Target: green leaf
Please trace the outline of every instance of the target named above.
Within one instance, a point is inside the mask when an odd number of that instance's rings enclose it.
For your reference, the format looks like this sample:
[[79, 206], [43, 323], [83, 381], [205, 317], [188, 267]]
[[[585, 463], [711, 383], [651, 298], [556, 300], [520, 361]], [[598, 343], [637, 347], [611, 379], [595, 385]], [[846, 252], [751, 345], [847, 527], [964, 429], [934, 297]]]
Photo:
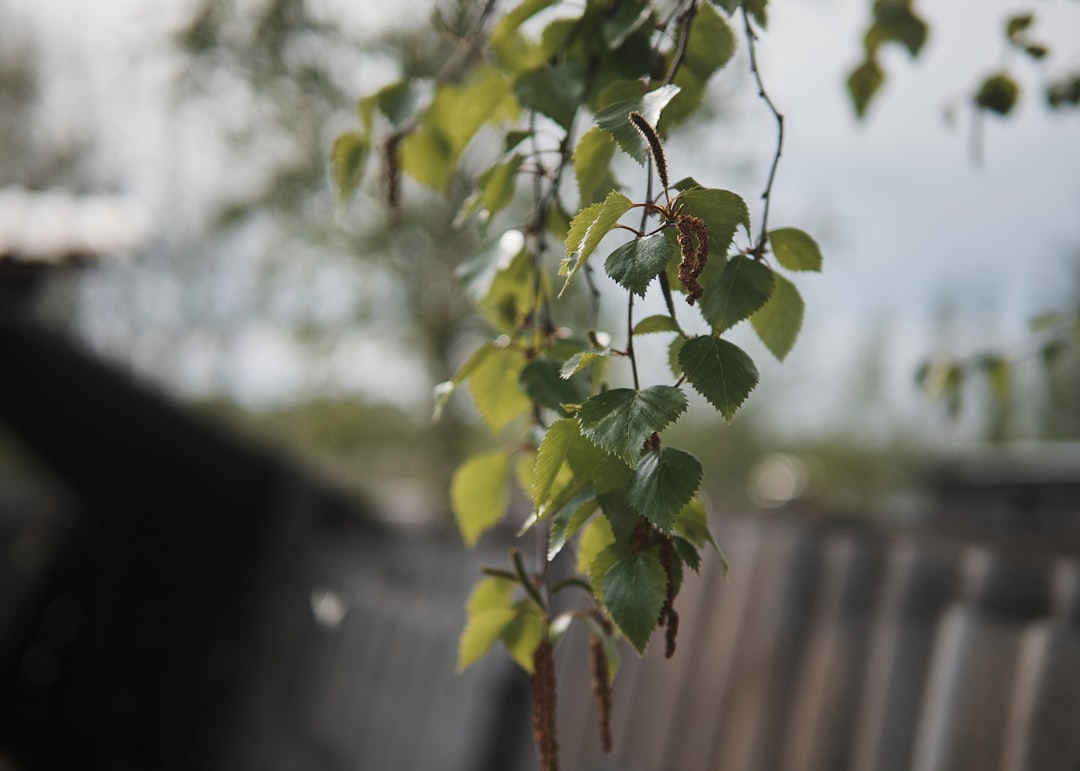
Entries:
[[578, 107], [582, 100], [584, 87], [581, 70], [576, 64], [562, 64], [553, 66], [545, 65], [526, 72], [519, 76], [514, 85], [514, 93], [523, 107], [535, 110], [549, 117], [563, 128], [569, 130]]
[[1000, 73], [988, 77], [984, 80], [974, 98], [976, 106], [1003, 116], [1008, 115], [1014, 107], [1019, 97], [1019, 85], [1008, 74]]
[[509, 504], [508, 482], [509, 460], [504, 452], [497, 451], [469, 458], [459, 466], [452, 476], [450, 494], [453, 512], [464, 541], [470, 547], [474, 546], [481, 535], [499, 523], [505, 515]]
[[604, 575], [602, 587], [602, 601], [618, 627], [639, 653], [643, 655], [649, 639], [656, 626], [658, 617], [666, 598], [667, 584], [667, 574], [659, 560], [651, 554], [644, 552], [625, 557], [613, 565]]
[[513, 199], [517, 174], [524, 158], [521, 154], [515, 153], [508, 159], [489, 168], [476, 179], [477, 191], [474, 197], [475, 203], [466, 204], [462, 209], [469, 210], [475, 210], [481, 208], [487, 212], [489, 217], [504, 209]]
[[683, 376], [683, 368], [680, 362], [679, 358], [681, 351], [688, 339], [685, 335], [681, 334], [670, 343], [668, 350], [668, 362], [670, 370], [674, 376], [679, 377]]
[[682, 562], [696, 573], [700, 571], [701, 558], [700, 554], [695, 546], [684, 538], [674, 536], [673, 541], [677, 555]]
[[610, 167], [615, 151], [615, 142], [611, 134], [595, 126], [587, 131], [578, 142], [573, 153], [573, 162], [578, 185], [581, 204], [587, 205], [600, 200], [617, 186]]
[[521, 372], [519, 383], [521, 390], [532, 400], [541, 406], [556, 411], [565, 417], [569, 413], [562, 405], [577, 405], [589, 395], [581, 379], [564, 379], [560, 374], [560, 363], [548, 357], [539, 357], [529, 362]]
[[493, 577], [486, 577], [477, 583], [471, 592], [466, 606], [467, 614], [470, 616], [491, 610], [511, 608], [514, 593], [517, 586], [516, 582], [507, 578]]
[[344, 202], [355, 192], [363, 177], [367, 155], [370, 149], [370, 142], [366, 136], [358, 132], [351, 132], [340, 135], [335, 141], [331, 153], [332, 174], [338, 193], [339, 201]]
[[647, 519], [666, 532], [670, 532], [676, 523], [684, 506], [691, 501], [700, 484], [703, 473], [702, 465], [692, 454], [669, 447], [660, 447], [645, 454], [637, 465], [628, 492], [628, 498], [631, 505]]
[[485, 655], [500, 637], [505, 629], [519, 616], [518, 610], [509, 609], [491, 610], [469, 616], [468, 620], [459, 640], [458, 661], [457, 669], [459, 673], [465, 670]]
[[516, 30], [527, 20], [541, 11], [557, 3], [560, 0], [526, 0], [507, 12], [500, 20], [493, 30], [489, 42], [494, 45], [499, 43]]
[[497, 433], [516, 419], [530, 411], [532, 406], [530, 400], [519, 388], [519, 375], [526, 363], [522, 352], [509, 348], [494, 347], [475, 367], [469, 379], [469, 388], [478, 409], [485, 422], [493, 433]]
[[684, 66], [703, 82], [707, 82], [713, 73], [728, 63], [735, 51], [735, 37], [729, 25], [710, 6], [702, 4], [698, 6], [692, 25], [686, 51]]
[[629, 3], [623, 3], [618, 6], [614, 15], [606, 20], [603, 26], [604, 41], [609, 49], [617, 49], [650, 18], [652, 10], [647, 4]]
[[702, 315], [716, 331], [721, 332], [748, 318], [767, 302], [773, 290], [774, 280], [772, 271], [762, 263], [744, 256], [736, 256], [726, 263], [715, 282], [704, 282], [704, 292], [700, 305]]
[[748, 10], [755, 21], [763, 30], [767, 25], [767, 8], [768, 0], [743, 0], [744, 7]]
[[686, 396], [679, 388], [661, 385], [638, 391], [624, 388], [611, 390], [595, 395], [582, 404], [576, 415], [585, 437], [601, 448], [621, 458], [629, 466], [635, 466], [642, 452], [645, 440], [653, 433], [660, 431], [675, 420], [687, 409]]
[[676, 200], [676, 205], [681, 213], [697, 217], [705, 221], [710, 233], [710, 254], [725, 259], [739, 225], [743, 225], [748, 236], [750, 235], [750, 218], [749, 211], [744, 200], [736, 194], [726, 190], [697, 188], [682, 192]]
[[[590, 575], [591, 567], [601, 553], [614, 543], [614, 536], [609, 521], [603, 517], [593, 519], [585, 526], [578, 545], [577, 572], [586, 575]], [[594, 583], [594, 587], [599, 586]]]
[[576, 420], [572, 418], [564, 418], [554, 422], [548, 427], [537, 453], [533, 481], [533, 501], [535, 506], [540, 507], [549, 499], [552, 486], [562, 466], [569, 448], [574, 439], [580, 436], [580, 430]]
[[553, 516], [547, 552], [547, 558], [550, 562], [558, 555], [568, 540], [572, 538], [598, 509], [599, 505], [596, 500], [591, 489], [585, 489], [572, 499]]
[[906, 48], [912, 57], [917, 56], [925, 43], [929, 30], [925, 22], [914, 13], [909, 2], [876, 2], [874, 8], [874, 21], [867, 33], [865, 43], [866, 51], [874, 53], [880, 44], [889, 41], [895, 42]]
[[[506, 255], [512, 254], [517, 245], [525, 246], [523, 239], [514, 239], [515, 231], [508, 231], [504, 236], [507, 240], [500, 239], [498, 266], [486, 295], [476, 302], [477, 311], [495, 328], [510, 335], [517, 330], [530, 311], [536, 276], [531, 255], [526, 249], [522, 248], [514, 254], [506, 267]], [[545, 296], [551, 289], [546, 273], [540, 276], [542, 292]]]
[[751, 323], [757, 335], [778, 360], [783, 360], [793, 347], [802, 325], [805, 304], [795, 285], [779, 274], [774, 274], [775, 282], [773, 292], [768, 302], [751, 317]]
[[453, 176], [455, 158], [447, 139], [431, 127], [422, 126], [409, 134], [402, 143], [399, 152], [401, 168], [406, 174], [437, 191], [447, 191]]
[[875, 57], [868, 55], [866, 59], [850, 73], [847, 83], [847, 87], [857, 118], [863, 119], [871, 101], [883, 84], [885, 79], [885, 74], [879, 65]]
[[1025, 13], [1014, 15], [1009, 17], [1006, 23], [1006, 36], [1011, 39], [1031, 26], [1034, 21], [1034, 13]]
[[560, 264], [559, 275], [566, 275], [566, 281], [559, 294], [560, 298], [569, 283], [601, 241], [614, 227], [618, 221], [632, 206], [630, 199], [616, 191], [612, 191], [602, 203], [592, 205], [584, 209], [572, 220], [566, 242], [566, 255]]
[[768, 238], [772, 251], [780, 265], [789, 270], [796, 271], [821, 271], [823, 259], [819, 247], [812, 237], [803, 231], [795, 228], [783, 228], [769, 231]]
[[1030, 44], [1024, 45], [1021, 50], [1031, 58], [1037, 61], [1043, 59], [1049, 55], [1049, 49], [1042, 44]]
[[640, 113], [650, 125], [656, 126], [662, 114], [664, 108], [678, 92], [679, 88], [674, 85], [665, 85], [653, 91], [614, 103], [599, 111], [596, 117], [596, 124], [611, 134], [622, 149], [639, 163], [644, 165], [648, 156], [648, 148], [645, 141], [630, 121], [628, 116], [633, 112]]
[[738, 408], [758, 383], [758, 371], [748, 355], [734, 344], [713, 336], [700, 336], [688, 340], [680, 352], [679, 360], [688, 382], [714, 406], [730, 422]]
[[643, 297], [650, 282], [664, 270], [672, 255], [672, 250], [664, 234], [660, 232], [653, 235], [635, 239], [619, 247], [610, 254], [605, 263], [605, 270], [610, 277], [623, 287]]
[[633, 335], [650, 334], [664, 332], [679, 332], [681, 331], [676, 321], [667, 315], [660, 314], [647, 317], [638, 322], [633, 329]]
[[547, 633], [547, 625], [544, 619], [531, 612], [519, 612], [515, 618], [503, 628], [499, 638], [503, 643], [511, 657], [529, 674], [533, 673], [533, 661], [535, 651]]
[[641, 520], [637, 512], [631, 508], [628, 497], [628, 491], [633, 478], [633, 471], [617, 457], [608, 455], [596, 465], [592, 478], [594, 494], [600, 506], [611, 525], [612, 531], [616, 540], [624, 544], [630, 542], [634, 530]]
[[525, 243], [524, 235], [519, 230], [508, 230], [496, 239], [484, 243], [455, 269], [455, 275], [462, 284], [466, 294], [474, 303], [479, 303], [489, 295], [498, 273], [511, 267], [515, 257], [523, 251]]
[[482, 125], [487, 122], [497, 122], [511, 114], [511, 105], [516, 106], [506, 77], [492, 67], [483, 65], [475, 68], [467, 81], [461, 84], [445, 83], [439, 87], [416, 129], [408, 135], [401, 145], [401, 161], [403, 170], [419, 181], [441, 191], [448, 190], [455, 166], [465, 148]]
[[423, 94], [423, 89], [417, 87], [409, 78], [391, 84], [382, 88], [369, 98], [378, 109], [391, 123], [395, 127], [399, 127], [413, 116]]
[[708, 527], [708, 519], [705, 506], [700, 498], [694, 498], [681, 509], [673, 531], [697, 547], [702, 547], [707, 543], [712, 545], [714, 549], [719, 549]]
[[592, 350], [582, 351], [572, 356], [562, 365], [561, 374], [562, 378], [568, 378], [581, 371], [597, 361], [609, 358], [611, 354], [611, 348], [606, 348], [599, 350]]

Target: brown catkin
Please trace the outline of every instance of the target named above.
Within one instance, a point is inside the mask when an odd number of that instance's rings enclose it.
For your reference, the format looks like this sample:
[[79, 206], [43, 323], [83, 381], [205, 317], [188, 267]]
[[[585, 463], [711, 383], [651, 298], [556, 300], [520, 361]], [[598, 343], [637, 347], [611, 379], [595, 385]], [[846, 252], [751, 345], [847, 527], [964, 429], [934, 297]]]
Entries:
[[659, 626], [666, 626], [665, 641], [665, 658], [672, 658], [675, 652], [679, 621], [678, 615], [674, 608], [675, 588], [673, 577], [674, 562], [677, 558], [671, 538], [665, 538], [661, 545], [660, 559], [667, 576], [666, 597], [658, 621]]
[[678, 275], [688, 294], [687, 299], [688, 304], [693, 305], [704, 293], [698, 279], [705, 267], [709, 248], [709, 232], [706, 223], [699, 218], [688, 215], [678, 215], [675, 222], [678, 233], [677, 240], [680, 247], [681, 259], [678, 270]]
[[643, 138], [647, 144], [663, 189], [667, 190], [669, 186], [667, 164], [660, 139], [656, 131], [643, 115], [637, 112], [631, 112], [629, 118], [638, 132]]
[[603, 752], [608, 753], [612, 750], [611, 716], [611, 707], [612, 695], [607, 660], [604, 650], [603, 641], [599, 635], [593, 633], [590, 645], [590, 657], [592, 673], [592, 687], [597, 707], [601, 745]]
[[534, 670], [532, 677], [533, 701], [534, 713], [533, 717], [534, 735], [540, 762], [541, 771], [558, 771], [558, 748], [556, 736], [556, 686], [552, 646], [548, 640], [544, 638], [533, 653]]

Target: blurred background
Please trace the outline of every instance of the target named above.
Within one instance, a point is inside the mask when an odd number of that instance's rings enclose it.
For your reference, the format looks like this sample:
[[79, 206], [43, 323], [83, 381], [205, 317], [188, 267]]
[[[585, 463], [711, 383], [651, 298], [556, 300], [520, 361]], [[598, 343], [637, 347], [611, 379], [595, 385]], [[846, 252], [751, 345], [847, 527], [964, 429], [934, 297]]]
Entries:
[[[511, 528], [466, 554], [451, 526], [446, 491], [453, 467], [485, 438], [465, 396], [432, 424], [430, 395], [487, 333], [460, 293], [452, 271], [477, 244], [476, 233], [452, 225], [466, 185], [454, 184], [449, 201], [408, 184], [399, 221], [390, 222], [374, 172], [352, 203], [339, 204], [327, 178], [332, 138], [354, 126], [356, 99], [404, 76], [432, 76], [478, 9], [466, 0], [400, 0], [392, 6], [336, 0], [111, 0], [90, 5], [59, 0], [0, 0], [0, 731], [0, 768], [531, 768], [527, 681], [503, 659], [454, 675], [454, 647], [478, 564], [502, 563]], [[1053, 760], [1030, 760], [1049, 739], [1021, 731], [1044, 702], [1040, 684], [1078, 671], [1080, 455], [1080, 115], [1046, 106], [1043, 84], [1080, 72], [1080, 4], [1066, 0], [1040, 4], [1032, 34], [1053, 51], [1043, 62], [1010, 55], [1001, 32], [1016, 3], [968, 1], [922, 9], [933, 31], [920, 58], [886, 52], [887, 83], [864, 121], [855, 120], [843, 82], [858, 60], [872, 5], [866, 0], [777, 3], [759, 51], [765, 82], [788, 124], [770, 221], [806, 229], [821, 243], [826, 269], [799, 284], [808, 308], [799, 344], [781, 365], [744, 329], [734, 334], [762, 369], [762, 384], [731, 426], [699, 416], [674, 428], [671, 439], [703, 459], [714, 529], [733, 566], [730, 580], [711, 562], [687, 591], [681, 663], [625, 662], [616, 735], [632, 737], [612, 759], [598, 755], [585, 693], [564, 695], [567, 768], [944, 768], [952, 757], [980, 758], [980, 767], [1076, 769], [1080, 751], [1063, 739]], [[755, 208], [776, 142], [771, 117], [752, 89], [744, 48], [712, 86], [708, 113], [670, 142], [671, 169], [738, 192]], [[1021, 104], [1009, 118], [975, 114], [969, 101], [982, 76], [1005, 67], [1022, 86]], [[968, 701], [1001, 704], [967, 726], [948, 723]], [[568, 641], [563, 682], [584, 684], [583, 655]], [[1009, 673], [992, 698], [967, 688], [987, 671]], [[1058, 714], [1080, 718], [1077, 689], [1051, 695]], [[661, 694], [664, 716], [645, 720], [629, 706]], [[977, 752], [955, 742], [972, 732], [998, 737]]]

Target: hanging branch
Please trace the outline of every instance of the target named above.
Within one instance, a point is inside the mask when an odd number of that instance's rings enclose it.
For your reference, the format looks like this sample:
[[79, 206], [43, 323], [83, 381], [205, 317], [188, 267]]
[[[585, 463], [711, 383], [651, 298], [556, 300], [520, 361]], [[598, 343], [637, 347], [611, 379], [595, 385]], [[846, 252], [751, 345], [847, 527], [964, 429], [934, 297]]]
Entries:
[[766, 91], [761, 76], [756, 56], [755, 42], [757, 38], [750, 21], [749, 15], [744, 5], [742, 12], [749, 53], [751, 70], [758, 88], [759, 95], [764, 101], [777, 121], [777, 147], [772, 162], [765, 190], [762, 195], [764, 202], [760, 234], [756, 244], [747, 253], [759, 260], [763, 259], [766, 249], [767, 229], [772, 190], [778, 165], [782, 152], [784, 133], [784, 117], [778, 110]]

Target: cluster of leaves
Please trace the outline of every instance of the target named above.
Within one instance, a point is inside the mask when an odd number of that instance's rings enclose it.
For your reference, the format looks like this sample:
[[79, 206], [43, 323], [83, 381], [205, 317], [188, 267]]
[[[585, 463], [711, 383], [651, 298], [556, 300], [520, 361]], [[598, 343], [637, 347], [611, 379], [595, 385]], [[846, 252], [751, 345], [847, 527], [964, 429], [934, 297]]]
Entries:
[[1013, 352], [990, 351], [967, 357], [953, 356], [941, 356], [925, 360], [916, 371], [916, 383], [928, 397], [943, 401], [948, 416], [953, 420], [963, 412], [966, 387], [976, 380], [983, 380], [998, 411], [1007, 410], [1014, 395], [1014, 381], [1017, 368], [1026, 362], [1038, 361], [1047, 373], [1069, 352], [1080, 349], [1080, 308], [1074, 313], [1048, 312], [1040, 314], [1030, 321], [1032, 339]]
[[[879, 50], [883, 44], [892, 43], [903, 48], [914, 58], [920, 55], [931, 29], [914, 7], [913, 0], [873, 0], [872, 18], [864, 37], [864, 58], [849, 74], [847, 86], [857, 117], [864, 117], [870, 104], [885, 82], [885, 73], [879, 62]], [[1003, 115], [1011, 114], [1018, 101], [1021, 91], [1020, 85], [1007, 69], [1001, 69], [983, 77], [971, 94], [971, 104], [977, 111]], [[1031, 29], [1037, 20], [1034, 12], [1025, 12], [1008, 16], [1002, 28], [1007, 49], [1035, 61], [1042, 61], [1050, 55], [1049, 47], [1032, 36]], [[1080, 74], [1073, 74], [1042, 84], [1047, 105], [1053, 109], [1080, 106]]]
[[[690, 177], [671, 183], [663, 138], [702, 104], [709, 79], [733, 57], [737, 39], [729, 20], [739, 13], [753, 63], [754, 32], [767, 24], [765, 0], [650, 2], [643, 0], [588, 0], [585, 4], [523, 0], [494, 21], [489, 1], [459, 45], [460, 55], [432, 80], [403, 79], [360, 101], [358, 129], [339, 137], [332, 151], [334, 176], [343, 197], [361, 185], [370, 155], [382, 153], [388, 202], [397, 205], [402, 174], [438, 191], [449, 192], [466, 166], [467, 149], [496, 141], [500, 151], [473, 178], [457, 220], [482, 231], [484, 243], [458, 269], [463, 289], [492, 329], [492, 340], [482, 345], [436, 393], [437, 415], [459, 387], [466, 386], [498, 446], [465, 460], [453, 477], [449, 496], [462, 536], [469, 546], [511, 515], [514, 485], [533, 507], [520, 532], [534, 531], [545, 544], [545, 560], [530, 572], [516, 550], [507, 569], [489, 568], [467, 602], [468, 620], [460, 641], [459, 666], [466, 669], [500, 642], [533, 677], [538, 726], [552, 726], [548, 674], [533, 671], [572, 623], [588, 623], [594, 635], [593, 661], [602, 665], [593, 687], [609, 688], [617, 668], [617, 634], [643, 654], [654, 631], [664, 626], [668, 656], [674, 651], [678, 617], [673, 605], [687, 569], [699, 569], [702, 548], [715, 547], [700, 489], [705, 469], [694, 455], [666, 444], [660, 434], [688, 411], [688, 388], [698, 392], [729, 422], [759, 381], [752, 357], [723, 336], [745, 319], [776, 358], [787, 356], [801, 327], [804, 304], [793, 282], [778, 271], [820, 271], [822, 256], [812, 237], [795, 228], [767, 229], [768, 201], [780, 146], [773, 161], [759, 236], [754, 240], [748, 206], [737, 193], [703, 185]], [[621, 235], [626, 237], [607, 251], [602, 269], [626, 293], [625, 345], [612, 345], [612, 335], [597, 328], [571, 329], [554, 321], [562, 297], [583, 280], [598, 299], [592, 257]], [[668, 365], [654, 372], [639, 366], [633, 343], [641, 335], [670, 335]], [[550, 582], [547, 565], [567, 548], [576, 548], [578, 576]], [[662, 296], [667, 312], [634, 321], [634, 302], [654, 291]], [[642, 166], [638, 193], [616, 181], [622, 154]], [[584, 603], [562, 613], [556, 596], [568, 588], [584, 590]], [[544, 768], [552, 767], [553, 739], [537, 728]], [[682, 295], [698, 318], [690, 322], [677, 318], [676, 297]], [[564, 243], [554, 282], [551, 243]], [[783, 129], [758, 77], [759, 90]], [[578, 190], [567, 191], [571, 171]]]

